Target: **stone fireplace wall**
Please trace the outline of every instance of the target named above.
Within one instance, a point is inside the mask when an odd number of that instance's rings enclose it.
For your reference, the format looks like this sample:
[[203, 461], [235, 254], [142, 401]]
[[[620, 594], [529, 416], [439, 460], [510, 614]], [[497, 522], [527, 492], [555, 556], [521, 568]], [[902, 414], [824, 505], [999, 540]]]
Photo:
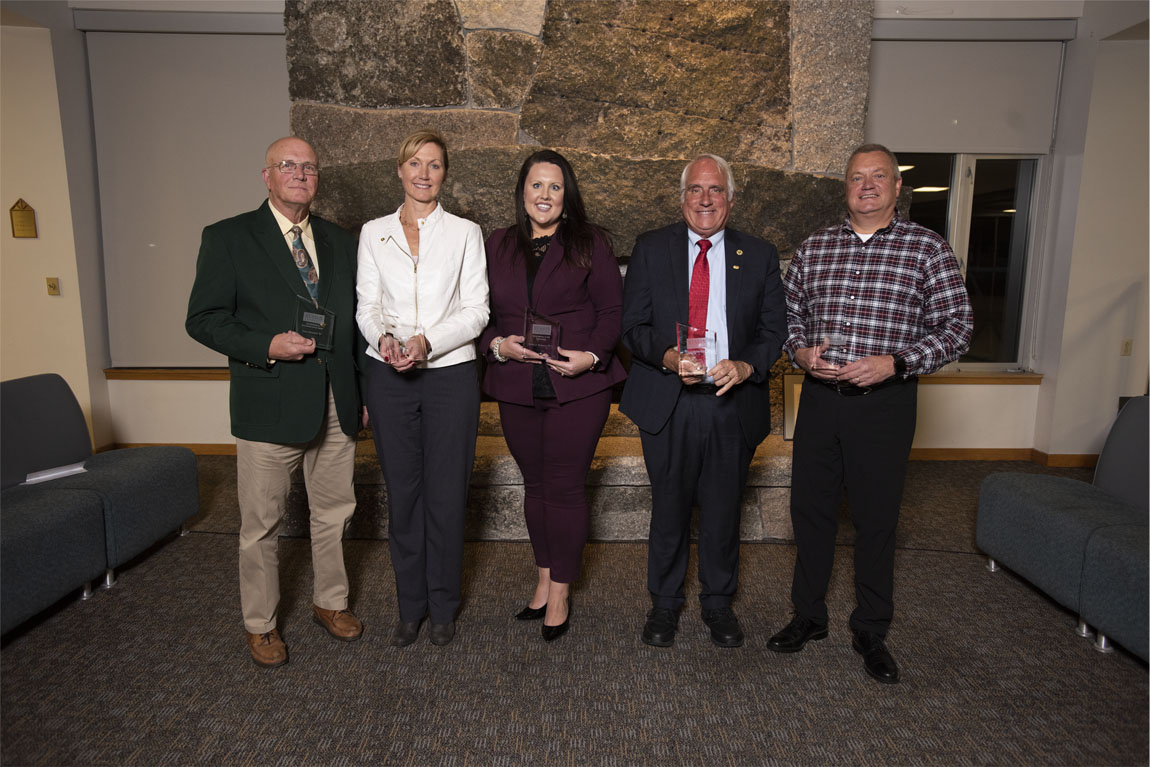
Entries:
[[733, 164], [738, 188], [730, 225], [773, 241], [785, 260], [808, 233], [842, 216], [841, 170], [851, 149], [862, 141], [866, 106], [872, 3], [856, 0], [288, 0], [285, 12], [293, 133], [313, 143], [324, 168], [316, 212], [354, 230], [369, 219], [393, 212], [402, 200], [394, 159], [403, 136], [426, 127], [443, 133], [450, 150], [450, 171], [441, 199], [447, 210], [479, 222], [485, 233], [513, 222], [512, 189], [521, 161], [541, 145], [561, 151], [574, 165], [592, 219], [612, 230], [619, 259], [625, 263], [637, 234], [679, 219], [678, 178], [685, 161], [704, 151], [723, 155]]

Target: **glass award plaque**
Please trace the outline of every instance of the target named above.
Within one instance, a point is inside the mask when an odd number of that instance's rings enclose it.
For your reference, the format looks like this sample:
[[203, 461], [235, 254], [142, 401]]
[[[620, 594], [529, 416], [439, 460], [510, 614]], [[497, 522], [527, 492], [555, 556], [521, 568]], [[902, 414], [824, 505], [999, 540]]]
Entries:
[[304, 337], [314, 339], [317, 349], [331, 350], [333, 343], [333, 335], [335, 315], [311, 300], [297, 295], [298, 300], [295, 321], [295, 331]]
[[708, 369], [716, 363], [717, 332], [676, 323], [677, 339], [677, 345], [679, 356], [679, 376], [704, 377]]
[[823, 347], [820, 358], [833, 369], [847, 363], [847, 347], [849, 340], [841, 329], [843, 325], [842, 320], [826, 319], [819, 319], [815, 324], [813, 337], [808, 339], [808, 344]]
[[540, 355], [555, 359], [559, 358], [558, 349], [561, 329], [558, 321], [544, 315], [535, 312], [529, 308], [525, 311], [524, 333], [524, 347]]

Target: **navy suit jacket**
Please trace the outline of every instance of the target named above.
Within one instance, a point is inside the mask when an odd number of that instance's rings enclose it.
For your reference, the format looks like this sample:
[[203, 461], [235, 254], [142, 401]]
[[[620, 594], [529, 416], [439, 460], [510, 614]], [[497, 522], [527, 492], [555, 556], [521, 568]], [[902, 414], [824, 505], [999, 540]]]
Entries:
[[[591, 270], [577, 268], [565, 263], [562, 243], [558, 237], [553, 238], [533, 285], [534, 310], [559, 321], [561, 328], [559, 346], [565, 349], [593, 352], [600, 360], [598, 367], [571, 378], [562, 377], [548, 368], [548, 374], [557, 399], [561, 403], [583, 398], [602, 391], [623, 380], [626, 372], [614, 353], [620, 334], [622, 283], [617, 262], [605, 239], [597, 236], [593, 242]], [[528, 305], [526, 265], [522, 257], [515, 257], [515, 229], [507, 228], [494, 231], [486, 243], [491, 313], [488, 327], [480, 338], [480, 349], [488, 362], [482, 389], [496, 400], [524, 405], [532, 405], [532, 365], [512, 361], [501, 363], [495, 361], [489, 346], [496, 336], [523, 335], [525, 310]]]
[[[623, 343], [632, 351], [633, 361], [619, 408], [643, 431], [654, 434], [663, 430], [685, 386], [676, 372], [662, 368], [663, 352], [676, 345], [676, 323], [688, 323], [689, 266], [687, 224], [679, 223], [638, 236], [625, 280], [623, 314]], [[767, 241], [727, 228], [725, 234], [727, 317], [730, 360], [747, 362], [755, 369], [751, 378], [722, 396], [734, 396], [744, 440], [752, 451], [770, 432], [769, 370], [778, 358], [787, 334], [784, 299], [776, 248]]]

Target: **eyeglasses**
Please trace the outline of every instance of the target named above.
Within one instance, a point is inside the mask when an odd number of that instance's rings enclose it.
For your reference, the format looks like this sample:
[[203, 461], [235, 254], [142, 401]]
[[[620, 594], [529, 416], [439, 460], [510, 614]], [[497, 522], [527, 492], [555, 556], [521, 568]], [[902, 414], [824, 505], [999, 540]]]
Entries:
[[319, 167], [311, 163], [300, 163], [290, 160], [284, 160], [266, 167], [278, 169], [283, 174], [294, 174], [301, 167], [304, 174], [308, 176], [317, 176], [319, 173]]

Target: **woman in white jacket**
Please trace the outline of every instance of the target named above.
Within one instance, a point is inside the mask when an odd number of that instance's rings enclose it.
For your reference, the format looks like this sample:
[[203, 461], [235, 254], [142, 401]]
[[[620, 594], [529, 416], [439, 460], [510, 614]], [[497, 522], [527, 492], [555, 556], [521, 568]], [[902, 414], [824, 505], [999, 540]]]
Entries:
[[376, 444], [388, 491], [390, 552], [396, 580], [400, 616], [391, 640], [396, 647], [414, 643], [424, 617], [431, 617], [430, 640], [437, 645], [449, 644], [455, 633], [454, 618], [460, 602], [464, 518], [476, 440], [479, 406], [474, 343], [488, 321], [488, 288], [482, 235], [479, 225], [446, 212], [437, 199], [449, 166], [445, 140], [431, 131], [419, 131], [406, 138], [399, 149], [397, 172], [404, 189], [404, 202], [395, 213], [364, 224], [359, 240], [356, 319], [368, 346], [368, 385], [366, 398]]

